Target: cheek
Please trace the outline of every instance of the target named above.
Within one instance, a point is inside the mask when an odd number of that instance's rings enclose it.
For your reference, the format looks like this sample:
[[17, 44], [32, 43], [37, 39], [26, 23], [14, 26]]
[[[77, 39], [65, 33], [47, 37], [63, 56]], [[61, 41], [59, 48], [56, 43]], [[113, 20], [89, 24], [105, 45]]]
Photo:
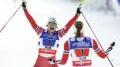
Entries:
[[48, 28], [53, 28], [52, 24], [51, 26], [48, 26]]

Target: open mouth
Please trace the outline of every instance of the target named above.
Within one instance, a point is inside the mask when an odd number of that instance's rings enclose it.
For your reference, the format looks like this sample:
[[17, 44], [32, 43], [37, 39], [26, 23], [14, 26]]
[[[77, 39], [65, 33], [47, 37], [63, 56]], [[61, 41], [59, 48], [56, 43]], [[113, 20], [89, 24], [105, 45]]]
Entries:
[[50, 29], [53, 30], [55, 29], [51, 27]]

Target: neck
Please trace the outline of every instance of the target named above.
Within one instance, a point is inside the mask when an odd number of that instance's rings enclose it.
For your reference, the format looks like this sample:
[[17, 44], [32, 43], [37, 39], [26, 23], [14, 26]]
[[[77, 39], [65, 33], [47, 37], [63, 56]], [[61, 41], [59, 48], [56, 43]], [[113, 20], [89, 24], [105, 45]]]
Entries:
[[55, 32], [48, 29], [47, 30], [48, 33], [52, 33]]

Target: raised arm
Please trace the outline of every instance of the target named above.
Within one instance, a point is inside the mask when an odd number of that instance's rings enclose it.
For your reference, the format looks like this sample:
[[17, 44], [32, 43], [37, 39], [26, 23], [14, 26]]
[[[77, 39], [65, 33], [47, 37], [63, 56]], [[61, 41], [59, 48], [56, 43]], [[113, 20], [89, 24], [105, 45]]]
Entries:
[[71, 19], [69, 21], [65, 26], [65, 27], [60, 30], [59, 29], [59, 34], [61, 38], [64, 34], [65, 36], [65, 33], [67, 33], [71, 26], [75, 23], [78, 18], [81, 12], [79, 7], [78, 9], [77, 7], [77, 10], [75, 16]]
[[36, 32], [37, 34], [41, 33], [44, 29], [43, 28], [38, 26], [33, 18], [29, 13], [26, 7], [25, 1], [24, 3], [23, 1], [22, 5], [25, 15], [30, 23], [32, 27]]
[[112, 49], [115, 43], [116, 42], [111, 43], [110, 46], [105, 52], [99, 48], [97, 43], [94, 39], [93, 41], [93, 49], [95, 50], [96, 54], [102, 58], [105, 58], [109, 53]]

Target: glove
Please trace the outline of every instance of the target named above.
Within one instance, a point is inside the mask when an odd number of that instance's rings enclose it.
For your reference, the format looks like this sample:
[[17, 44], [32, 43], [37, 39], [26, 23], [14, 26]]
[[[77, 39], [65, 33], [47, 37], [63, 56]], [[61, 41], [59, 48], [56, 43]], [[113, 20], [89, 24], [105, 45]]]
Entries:
[[115, 45], [115, 42], [112, 42], [110, 45], [110, 47], [106, 50], [105, 54], [106, 52], [107, 54], [112, 50]]
[[113, 42], [109, 45], [113, 47], [114, 45], [115, 47], [115, 42]]
[[60, 60], [48, 59], [50, 64], [58, 64], [62, 61]]
[[78, 7], [76, 12], [78, 13], [76, 14], [81, 14], [83, 12], [80, 11], [81, 7]]
[[22, 7], [25, 8], [26, 8], [26, 2], [22, 2]]
[[50, 64], [55, 64], [55, 60], [51, 59], [48, 59]]

